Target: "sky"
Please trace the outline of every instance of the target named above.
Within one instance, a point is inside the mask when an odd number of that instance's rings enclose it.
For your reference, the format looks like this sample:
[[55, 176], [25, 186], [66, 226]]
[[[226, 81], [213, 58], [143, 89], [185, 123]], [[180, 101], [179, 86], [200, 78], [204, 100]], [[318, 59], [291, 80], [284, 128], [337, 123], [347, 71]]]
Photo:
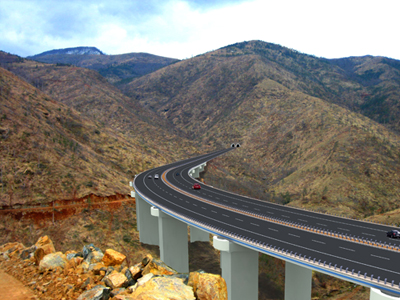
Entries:
[[108, 54], [119, 54], [135, 52], [144, 52], [172, 58], [185, 59], [232, 44], [245, 41], [258, 40], [276, 44], [318, 57], [333, 58], [370, 55], [388, 57], [400, 60], [399, 16], [400, 0], [386, 0], [382, 1], [358, 0], [228, 0], [88, 0], [0, 0], [0, 50], [24, 57], [41, 53], [48, 50], [82, 46], [93, 46]]

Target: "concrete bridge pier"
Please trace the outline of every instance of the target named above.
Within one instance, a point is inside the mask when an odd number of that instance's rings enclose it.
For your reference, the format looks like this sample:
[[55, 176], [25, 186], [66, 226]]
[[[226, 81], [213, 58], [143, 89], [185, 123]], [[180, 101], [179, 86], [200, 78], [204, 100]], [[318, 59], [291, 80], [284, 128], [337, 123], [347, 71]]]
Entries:
[[285, 289], [284, 300], [290, 300], [311, 299], [312, 277], [312, 270], [287, 261], [285, 261]]
[[151, 245], [159, 245], [159, 232], [158, 223], [157, 219], [153, 218], [151, 215], [151, 205], [145, 202], [137, 192], [135, 196], [136, 202], [136, 208], [137, 228], [139, 232], [140, 238], [140, 242]]
[[172, 217], [166, 214], [157, 208], [151, 206], [151, 215], [158, 218], [159, 245], [160, 249], [160, 259], [175, 270], [182, 273], [189, 273], [188, 241], [188, 237], [187, 224]]
[[190, 242], [192, 243], [198, 241], [205, 242], [209, 242], [209, 233], [207, 232], [192, 226], [190, 226]]
[[400, 297], [394, 295], [390, 295], [386, 294], [380, 290], [375, 288], [370, 288], [370, 300], [399, 300], [400, 298]]
[[226, 281], [228, 293], [228, 300], [258, 300], [258, 252], [221, 238], [214, 236], [213, 239], [213, 244], [216, 249], [220, 250], [221, 258], [221, 262], [222, 276]]

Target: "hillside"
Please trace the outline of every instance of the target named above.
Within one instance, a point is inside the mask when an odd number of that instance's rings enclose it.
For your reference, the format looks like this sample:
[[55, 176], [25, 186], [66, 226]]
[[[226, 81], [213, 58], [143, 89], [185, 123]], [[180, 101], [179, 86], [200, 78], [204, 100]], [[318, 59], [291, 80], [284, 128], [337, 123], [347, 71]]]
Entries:
[[[139, 77], [159, 69], [167, 65], [172, 64], [178, 61], [177, 59], [162, 57], [146, 53], [131, 53], [116, 55], [106, 55], [96, 48], [92, 49], [94, 47], [80, 47], [76, 48], [71, 48], [47, 51], [43, 53], [28, 57], [28, 59], [45, 63], [62, 65], [63, 64], [86, 68], [98, 71], [103, 76], [111, 83], [118, 84], [121, 82], [128, 81], [128, 82], [134, 78]], [[82, 48], [90, 48], [85, 52]]]
[[[115, 102], [116, 96], [107, 90], [100, 90], [103, 94], [80, 94], [80, 89], [86, 85], [76, 77], [72, 81], [80, 84], [70, 87], [66, 84], [59, 84], [67, 89], [65, 93], [70, 93], [67, 99], [62, 98], [69, 106], [54, 100], [58, 90], [53, 87], [54, 95], [49, 96], [11, 73], [1, 68], [0, 79], [0, 130], [2, 141], [0, 151], [3, 158], [1, 166], [1, 205], [14, 205], [18, 203], [47, 202], [59, 199], [75, 199], [92, 193], [105, 196], [130, 193], [128, 182], [134, 175], [149, 168], [177, 160], [193, 153], [195, 149], [190, 144], [157, 126], [156, 118], [142, 112], [142, 118], [149, 118], [155, 125], [147, 123], [136, 116], [141, 110], [133, 110], [130, 114]], [[187, 147], [174, 151], [178, 142]], [[94, 71], [81, 69], [72, 72], [82, 73]], [[53, 78], [47, 82], [59, 83], [59, 79]], [[82, 114], [74, 109], [74, 105], [82, 110]], [[75, 101], [74, 95], [85, 103]], [[92, 100], [92, 107], [89, 100], [99, 97], [97, 101]], [[121, 116], [115, 111], [121, 111]], [[77, 94], [73, 93], [74, 88]]]
[[[171, 65], [135, 80], [127, 86], [129, 96], [155, 112], [196, 141], [216, 147], [231, 141], [241, 142], [243, 147], [233, 155], [221, 158], [213, 162], [204, 176], [207, 182], [256, 197], [281, 203], [339, 213], [361, 218], [400, 207], [397, 200], [400, 191], [400, 182], [397, 175], [400, 170], [399, 137], [383, 126], [347, 107], [356, 103], [357, 95], [365, 88], [349, 76], [344, 76], [345, 71], [325, 60], [306, 55], [275, 45], [259, 42], [249, 42], [230, 46]], [[339, 90], [344, 87], [342, 106], [336, 104], [334, 89]], [[395, 88], [391, 91], [392, 96], [400, 90]]]

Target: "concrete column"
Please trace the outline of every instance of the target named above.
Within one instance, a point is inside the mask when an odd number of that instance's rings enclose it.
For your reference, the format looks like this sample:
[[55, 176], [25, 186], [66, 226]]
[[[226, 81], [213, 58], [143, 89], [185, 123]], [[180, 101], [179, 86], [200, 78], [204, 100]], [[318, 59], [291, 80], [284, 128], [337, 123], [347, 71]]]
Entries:
[[375, 288], [370, 288], [370, 300], [398, 300], [400, 299], [400, 295], [394, 296], [396, 295], [390, 295], [386, 294], [380, 290], [379, 290]]
[[228, 300], [258, 300], [258, 252], [229, 241], [229, 240], [219, 238], [215, 236], [213, 238], [213, 244], [216, 249], [221, 251], [221, 262], [222, 276], [226, 281], [228, 293]]
[[189, 273], [188, 241], [188, 235], [187, 224], [172, 217], [164, 213], [160, 210], [152, 206], [151, 211], [151, 215], [158, 217], [159, 238], [160, 252], [160, 259], [175, 270], [181, 273]]
[[140, 242], [151, 245], [159, 245], [159, 237], [158, 220], [152, 217], [150, 209], [151, 209], [151, 205], [142, 199], [139, 194], [136, 194], [136, 208], [137, 228], [139, 232], [140, 238]]
[[197, 241], [208, 242], [209, 242], [209, 233], [207, 232], [192, 226], [190, 226], [190, 242], [192, 243]]
[[312, 270], [298, 265], [287, 261], [285, 263], [285, 300], [290, 300], [309, 299], [311, 298], [312, 278]]

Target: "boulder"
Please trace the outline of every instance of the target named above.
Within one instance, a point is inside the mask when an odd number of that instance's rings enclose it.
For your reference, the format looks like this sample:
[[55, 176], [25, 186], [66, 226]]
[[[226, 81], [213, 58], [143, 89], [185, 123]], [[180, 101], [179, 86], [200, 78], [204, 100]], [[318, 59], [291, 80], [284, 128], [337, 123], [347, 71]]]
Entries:
[[140, 268], [140, 264], [136, 264], [138, 265], [130, 266], [128, 270], [131, 275], [132, 279], [134, 280], [138, 280], [138, 278], [142, 276], [142, 269]]
[[102, 285], [97, 285], [91, 289], [82, 293], [77, 299], [78, 300], [108, 300], [110, 296], [111, 289]]
[[120, 288], [122, 287], [126, 287], [128, 282], [128, 280], [126, 276], [120, 272], [114, 271], [114, 272], [106, 276], [105, 276], [103, 280], [106, 285], [112, 289]]
[[44, 251], [45, 255], [56, 252], [54, 247], [53, 243], [50, 238], [46, 235], [47, 236], [40, 237], [36, 243], [35, 246], [38, 248], [42, 248]]
[[148, 300], [152, 299], [157, 300], [167, 300], [171, 299], [178, 300], [195, 300], [194, 294], [192, 288], [183, 284], [182, 280], [176, 278], [158, 277], [152, 278], [144, 284], [136, 288], [133, 293], [129, 295], [129, 299], [144, 300]]
[[33, 246], [32, 246], [28, 248], [26, 248], [21, 251], [20, 258], [23, 260], [30, 259], [31, 255], [33, 255], [37, 248], [34, 244]]
[[39, 247], [41, 248], [37, 248], [34, 253], [35, 264], [38, 266], [39, 266], [40, 262], [43, 258], [45, 256], [45, 252], [44, 252], [43, 248]]
[[171, 268], [162, 261], [161, 260], [153, 259], [151, 261], [147, 263], [147, 265], [143, 268], [142, 275], [145, 275], [149, 273], [153, 273], [155, 275], [167, 275], [178, 274], [176, 273], [178, 272]]
[[103, 262], [105, 266], [111, 266], [120, 265], [123, 263], [126, 258], [126, 256], [112, 249], [107, 249], [103, 256], [102, 261]]
[[94, 250], [96, 251], [91, 252], [86, 256], [85, 261], [91, 264], [95, 263], [100, 262], [102, 261], [104, 254], [100, 251], [98, 251]]
[[151, 261], [153, 260], [153, 257], [149, 254], [148, 254], [142, 259], [141, 263], [143, 268]]
[[227, 288], [225, 280], [219, 275], [212, 274], [206, 273], [194, 272], [190, 272], [188, 286], [192, 286], [194, 294], [198, 300], [224, 300], [228, 299], [227, 296]]
[[52, 270], [58, 267], [64, 268], [64, 267], [67, 263], [67, 259], [65, 255], [61, 252], [55, 252], [57, 253], [52, 253], [45, 255], [39, 264], [39, 270], [42, 271], [48, 270]]

